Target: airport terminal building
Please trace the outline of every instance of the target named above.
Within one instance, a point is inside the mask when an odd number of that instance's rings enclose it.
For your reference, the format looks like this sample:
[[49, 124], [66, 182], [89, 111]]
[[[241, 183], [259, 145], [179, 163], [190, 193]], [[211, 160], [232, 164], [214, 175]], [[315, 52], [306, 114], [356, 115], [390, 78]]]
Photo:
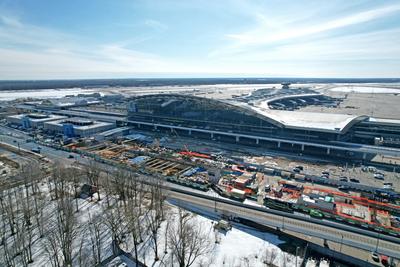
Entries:
[[[400, 120], [391, 120], [371, 118], [367, 116], [359, 116], [340, 114], [300, 112], [273, 110], [267, 108], [237, 101], [225, 100], [218, 100], [188, 95], [166, 94], [155, 94], [132, 98], [128, 106], [128, 123], [134, 127], [149, 128], [153, 130], [176, 132], [177, 135], [209, 138], [216, 140], [237, 142], [286, 149], [303, 151], [307, 143], [320, 144], [338, 144], [345, 146], [355, 143], [375, 146], [400, 147]], [[334, 152], [324, 148], [324, 152], [329, 153]], [[283, 142], [289, 139], [293, 142]]]

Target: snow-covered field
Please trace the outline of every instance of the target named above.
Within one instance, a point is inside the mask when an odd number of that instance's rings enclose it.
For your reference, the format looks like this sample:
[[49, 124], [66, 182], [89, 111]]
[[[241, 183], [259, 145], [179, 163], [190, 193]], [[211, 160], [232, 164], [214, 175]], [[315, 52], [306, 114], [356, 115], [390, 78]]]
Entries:
[[352, 93], [350, 92], [359, 93], [378, 94], [391, 94], [400, 93], [400, 89], [390, 88], [381, 87], [363, 86], [354, 86], [348, 85], [350, 86], [339, 86], [331, 89], [329, 90], [335, 92]]
[[97, 89], [87, 89], [76, 88], [72, 89], [52, 89], [32, 90], [10, 91], [0, 91], [0, 101], [9, 101], [22, 98], [48, 99], [53, 98], [59, 98], [68, 95], [85, 94], [89, 94], [100, 91]]
[[[216, 218], [207, 217], [197, 214], [195, 218], [196, 224], [201, 225], [203, 231], [209, 234], [209, 238], [212, 242], [214, 246], [211, 254], [201, 257], [195, 262], [194, 266], [205, 266], [216, 267], [225, 266], [234, 267], [249, 266], [254, 267], [270, 265], [290, 267], [295, 266], [296, 262], [295, 256], [284, 252], [277, 245], [284, 243], [275, 235], [270, 233], [262, 232], [250, 227], [237, 223], [232, 224], [232, 229], [227, 232], [215, 232], [213, 228], [217, 222]], [[151, 266], [163, 266], [164, 262], [153, 263], [153, 255], [149, 253], [144, 260], [146, 264], [152, 263]], [[164, 244], [165, 229], [166, 221], [161, 225], [160, 244]], [[178, 207], [174, 205], [169, 205], [170, 211], [175, 214], [178, 212]], [[298, 256], [298, 266], [302, 259]], [[206, 214], [206, 211], [201, 211], [201, 214]], [[215, 243], [216, 239], [218, 243]]]

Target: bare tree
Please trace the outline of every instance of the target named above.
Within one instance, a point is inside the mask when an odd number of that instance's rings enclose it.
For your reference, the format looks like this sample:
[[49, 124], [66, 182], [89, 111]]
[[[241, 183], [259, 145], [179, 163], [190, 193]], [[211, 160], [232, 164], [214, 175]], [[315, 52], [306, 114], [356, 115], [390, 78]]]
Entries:
[[16, 216], [16, 211], [15, 204], [13, 200], [12, 193], [16, 191], [14, 190], [9, 190], [6, 194], [6, 195], [2, 201], [1, 200], [2, 209], [5, 213], [5, 217], [7, 218], [9, 229], [10, 227], [11, 235], [14, 235], [16, 232], [15, 226]]
[[89, 220], [87, 229], [90, 236], [90, 245], [92, 250], [92, 254], [94, 261], [95, 266], [101, 262], [102, 255], [101, 253], [102, 245], [102, 239], [101, 235], [103, 230], [102, 227], [103, 223], [100, 217], [93, 218], [89, 213]]
[[76, 169], [74, 168], [71, 173], [71, 178], [73, 185], [74, 194], [75, 202], [75, 206], [76, 210], [74, 211], [78, 212], [79, 210], [78, 200], [79, 198], [79, 189], [81, 185], [81, 178], [82, 174], [80, 169]]
[[57, 232], [53, 229], [49, 231], [48, 231], [45, 237], [44, 242], [44, 246], [43, 246], [47, 255], [49, 259], [50, 264], [54, 267], [60, 267], [63, 265], [60, 261], [60, 253], [58, 240], [57, 236]]
[[104, 180], [103, 185], [104, 183], [104, 190], [106, 195], [106, 199], [107, 207], [108, 209], [110, 206], [110, 198], [113, 192], [112, 183], [111, 184], [112, 174], [111, 175], [110, 171], [107, 170], [105, 174]]
[[53, 199], [57, 199], [64, 196], [65, 194], [69, 194], [70, 192], [69, 184], [71, 179], [71, 169], [69, 169], [64, 166], [60, 163], [56, 162], [53, 166], [51, 174], [48, 181], [48, 185], [50, 190], [53, 194]]
[[35, 209], [34, 216], [39, 234], [40, 239], [44, 236], [45, 224], [45, 220], [46, 220], [45, 216], [44, 211], [46, 204], [46, 200], [44, 195], [38, 191], [36, 191], [33, 195]]
[[99, 180], [100, 182], [100, 174], [101, 170], [99, 165], [96, 161], [92, 160], [90, 160], [89, 163], [90, 164], [86, 166], [85, 171], [87, 176], [88, 182], [91, 186], [95, 186], [97, 189], [98, 201], [100, 201], [101, 200], [100, 195], [100, 185]]
[[164, 233], [164, 254], [167, 254], [168, 252], [168, 234], [170, 230], [170, 223], [171, 217], [169, 216], [167, 216], [165, 232]]
[[128, 184], [128, 178], [130, 175], [130, 173], [122, 169], [117, 169], [117, 170], [111, 173], [113, 187], [112, 185], [113, 190], [112, 191], [119, 196], [119, 200], [123, 201], [124, 207], [125, 209], [126, 207], [127, 196]]
[[274, 262], [278, 255], [278, 251], [274, 248], [268, 248], [265, 250], [265, 254], [263, 262], [267, 266], [272, 266]]
[[159, 259], [158, 251], [159, 243], [159, 234], [160, 236], [159, 229], [160, 227], [162, 222], [162, 218], [160, 213], [155, 210], [149, 210], [145, 217], [146, 219], [147, 225], [147, 229], [150, 235], [151, 245], [150, 243], [152, 250], [153, 248], [154, 256], [154, 261], [158, 261]]
[[74, 238], [76, 237], [76, 232], [77, 224], [75, 216], [74, 209], [71, 198], [67, 197], [64, 197], [57, 200], [57, 230], [59, 241], [60, 246], [64, 261], [64, 265], [68, 266], [72, 264], [72, 251]]
[[157, 261], [159, 260], [158, 250], [159, 244], [158, 245], [159, 239], [159, 231], [161, 224], [164, 219], [164, 211], [165, 207], [164, 203], [165, 197], [165, 192], [163, 189], [161, 180], [155, 179], [150, 187], [151, 201], [149, 206], [149, 210], [145, 216], [147, 223], [151, 241], [151, 246], [153, 250], [154, 254], [154, 260]]
[[[22, 246], [24, 250], [24, 251], [23, 255], [26, 256], [26, 262], [28, 263], [33, 263], [32, 252], [33, 230], [33, 224], [32, 226], [31, 216], [33, 212], [30, 204], [30, 198], [28, 194], [25, 200], [22, 192], [20, 193], [21, 205], [21, 212], [23, 216], [23, 220], [21, 222], [21, 227], [19, 231], [22, 236], [21, 237]], [[26, 186], [24, 190], [28, 190]]]
[[138, 207], [135, 206], [132, 199], [129, 199], [128, 206], [126, 210], [126, 219], [127, 219], [129, 234], [130, 232], [134, 245], [134, 250], [136, 263], [139, 267], [140, 261], [139, 263], [138, 252], [138, 246], [143, 242], [142, 235], [143, 230], [144, 232], [144, 228], [142, 225], [141, 216], [143, 215]]
[[172, 228], [169, 232], [169, 237], [168, 244], [173, 256], [179, 264], [180, 267], [188, 267], [192, 265], [199, 257], [207, 254], [212, 252], [212, 243], [209, 238], [209, 233], [203, 229], [202, 225], [197, 222], [192, 214], [179, 208], [177, 216], [178, 222], [176, 226]]
[[112, 239], [118, 246], [122, 243], [124, 235], [122, 221], [121, 213], [119, 209], [118, 205], [114, 205], [104, 211], [103, 216], [103, 220], [106, 226], [111, 233], [112, 237]]

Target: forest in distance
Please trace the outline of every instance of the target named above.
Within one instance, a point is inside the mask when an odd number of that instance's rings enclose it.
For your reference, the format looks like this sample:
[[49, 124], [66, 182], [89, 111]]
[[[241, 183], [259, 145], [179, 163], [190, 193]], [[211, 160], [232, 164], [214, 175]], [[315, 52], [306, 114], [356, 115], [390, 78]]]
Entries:
[[275, 78], [155, 78], [143, 79], [139, 78], [123, 79], [91, 79], [57, 80], [6, 80], [0, 81], [0, 90], [18, 90], [41, 89], [70, 88], [81, 87], [79, 88], [120, 87], [141, 87], [164, 86], [177, 86], [200, 85], [234, 84], [271, 84], [287, 82], [292, 83], [376, 83], [396, 83], [400, 82], [400, 78], [281, 78], [277, 77]]

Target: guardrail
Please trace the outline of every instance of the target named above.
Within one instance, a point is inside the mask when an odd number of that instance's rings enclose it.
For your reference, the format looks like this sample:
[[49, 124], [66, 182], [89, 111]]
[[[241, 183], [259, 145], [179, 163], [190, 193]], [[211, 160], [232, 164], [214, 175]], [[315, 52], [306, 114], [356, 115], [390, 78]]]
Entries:
[[[258, 207], [229, 201], [182, 190], [171, 188], [171, 198], [181, 202], [180, 203], [200, 206], [236, 216], [240, 218], [251, 220], [258, 223], [282, 230], [287, 230], [308, 236], [334, 242], [338, 244], [342, 244], [368, 251], [374, 251], [381, 254], [396, 258], [400, 258], [400, 239], [365, 230], [318, 219], [282, 212], [276, 210], [260, 208]], [[178, 193], [174, 197], [174, 193]]]
[[365, 235], [373, 238], [377, 238], [398, 244], [400, 244], [400, 238], [384, 235], [375, 232], [357, 228], [349, 226], [343, 224], [335, 223], [331, 222], [304, 216], [294, 214], [272, 209], [268, 209], [246, 204], [240, 202], [232, 201], [224, 199], [198, 193], [183, 190], [175, 188], [168, 187], [169, 190], [182, 194], [190, 195], [196, 197], [207, 199], [213, 201], [227, 204], [252, 210], [286, 217], [311, 223], [325, 226], [352, 232], [359, 234]]

